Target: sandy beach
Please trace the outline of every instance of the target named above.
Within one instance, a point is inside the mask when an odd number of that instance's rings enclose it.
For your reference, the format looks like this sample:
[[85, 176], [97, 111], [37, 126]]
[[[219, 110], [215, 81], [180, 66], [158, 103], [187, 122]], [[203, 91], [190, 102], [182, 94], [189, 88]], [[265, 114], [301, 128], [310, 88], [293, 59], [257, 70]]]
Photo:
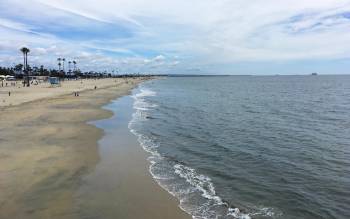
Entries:
[[[7, 82], [7, 86], [0, 87], [0, 107], [7, 106], [11, 106], [18, 105], [23, 103], [45, 98], [49, 98], [57, 96], [72, 94], [75, 92], [80, 92], [90, 90], [94, 90], [96, 86], [96, 88], [106, 88], [124, 83], [126, 79], [116, 78], [114, 79], [107, 78], [103, 79], [89, 79], [69, 80], [61, 81], [59, 86], [55, 85], [55, 86], [50, 85], [49, 82], [44, 82], [36, 84], [38, 85], [33, 84], [29, 87], [23, 87], [22, 81], [12, 82]], [[11, 84], [15, 83], [15, 86], [11, 86]]]
[[[8, 87], [0, 88], [0, 113], [0, 218], [82, 218], [77, 200], [83, 201], [76, 196], [85, 187], [83, 178], [94, 173], [96, 166], [100, 161], [98, 141], [105, 133], [94, 125], [86, 122], [109, 118], [113, 112], [100, 108], [104, 105], [117, 98], [127, 94], [135, 87], [147, 78], [138, 78], [136, 79], [110, 79], [75, 81], [64, 82], [61, 87], [52, 88], [44, 84], [28, 88]], [[121, 193], [128, 198], [128, 203], [136, 203], [113, 213], [112, 218], [135, 218], [135, 214], [143, 218], [191, 218], [177, 207], [177, 201], [154, 182], [147, 170], [148, 166], [145, 154], [134, 139], [134, 142], [127, 141], [127, 146], [132, 147], [136, 167], [131, 175], [124, 174], [129, 171], [119, 169], [120, 176], [125, 178], [126, 183], [118, 190], [114, 190], [115, 194]], [[116, 157], [120, 165], [127, 168], [129, 163], [127, 158]], [[91, 200], [95, 198], [93, 190], [89, 190]], [[79, 97], [75, 97], [73, 93], [79, 91]], [[138, 194], [137, 189], [148, 192]], [[162, 208], [155, 210], [154, 206], [162, 206]], [[11, 90], [11, 96], [5, 95]], [[98, 217], [83, 217], [87, 218], [100, 218]], [[103, 182], [103, 177], [99, 180]]]

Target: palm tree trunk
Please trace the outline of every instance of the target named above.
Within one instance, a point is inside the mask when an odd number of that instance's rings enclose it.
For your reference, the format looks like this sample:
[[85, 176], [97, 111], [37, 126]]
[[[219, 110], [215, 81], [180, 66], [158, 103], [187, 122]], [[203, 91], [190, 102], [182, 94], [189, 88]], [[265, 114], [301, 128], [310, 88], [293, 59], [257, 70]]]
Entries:
[[23, 81], [26, 82], [26, 77], [25, 79], [26, 75], [26, 55], [24, 51], [23, 53]]
[[27, 87], [31, 86], [30, 85], [29, 77], [28, 64], [28, 53], [26, 53], [26, 68], [27, 72], [26, 70], [27, 80]]
[[25, 53], [23, 53], [23, 73], [25, 73], [26, 66]]

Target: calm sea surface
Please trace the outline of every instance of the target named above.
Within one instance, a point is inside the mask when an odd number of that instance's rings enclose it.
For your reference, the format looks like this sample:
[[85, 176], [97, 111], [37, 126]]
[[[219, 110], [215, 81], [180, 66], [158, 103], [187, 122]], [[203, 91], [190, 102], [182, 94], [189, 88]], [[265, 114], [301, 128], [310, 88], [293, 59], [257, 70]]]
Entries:
[[134, 104], [135, 112], [129, 127], [138, 138], [144, 149], [150, 152], [150, 171], [159, 184], [179, 199], [181, 208], [197, 218], [273, 218], [298, 219], [302, 218], [313, 219], [350, 219], [350, 76], [274, 76], [268, 77], [240, 76], [231, 77], [172, 77], [144, 83], [134, 94]]

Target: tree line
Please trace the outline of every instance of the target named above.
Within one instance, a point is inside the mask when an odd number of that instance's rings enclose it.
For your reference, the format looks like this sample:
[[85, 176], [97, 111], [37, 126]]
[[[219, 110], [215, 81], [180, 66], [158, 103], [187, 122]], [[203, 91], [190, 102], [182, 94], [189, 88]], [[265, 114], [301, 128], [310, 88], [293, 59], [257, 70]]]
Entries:
[[23, 55], [23, 64], [18, 64], [12, 67], [0, 67], [0, 75], [8, 75], [13, 76], [18, 79], [23, 79], [29, 86], [29, 78], [32, 76], [43, 76], [65, 78], [94, 78], [117, 77], [135, 77], [142, 76], [139, 74], [122, 74], [115, 75], [113, 70], [113, 74], [105, 72], [96, 72], [92, 71], [88, 72], [81, 72], [79, 68], [76, 67], [78, 63], [74, 60], [72, 61], [68, 61], [68, 72], [65, 71], [65, 67], [66, 59], [64, 58], [57, 58], [58, 65], [58, 69], [50, 69], [46, 68], [42, 65], [38, 67], [39, 66], [30, 66], [28, 63], [28, 53], [30, 53], [30, 49], [26, 47], [21, 47], [20, 51]]

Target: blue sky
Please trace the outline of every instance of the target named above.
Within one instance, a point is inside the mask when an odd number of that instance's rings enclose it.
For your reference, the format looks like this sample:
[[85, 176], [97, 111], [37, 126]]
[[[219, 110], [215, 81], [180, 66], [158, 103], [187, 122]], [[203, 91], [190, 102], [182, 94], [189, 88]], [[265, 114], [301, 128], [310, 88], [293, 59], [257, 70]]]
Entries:
[[56, 57], [64, 57], [68, 60], [77, 60], [79, 67], [83, 70], [118, 70], [122, 72], [141, 72], [164, 73], [195, 74], [306, 74], [317, 72], [324, 74], [350, 74], [350, 0], [306, 0], [302, 1], [288, 0], [281, 1], [275, 0], [179, 0], [175, 1], [153, 0], [69, 0], [0, 0], [0, 65], [10, 66], [22, 62], [22, 57], [18, 50], [23, 46], [28, 46], [31, 50], [29, 60], [32, 65], [43, 65], [57, 69]]

